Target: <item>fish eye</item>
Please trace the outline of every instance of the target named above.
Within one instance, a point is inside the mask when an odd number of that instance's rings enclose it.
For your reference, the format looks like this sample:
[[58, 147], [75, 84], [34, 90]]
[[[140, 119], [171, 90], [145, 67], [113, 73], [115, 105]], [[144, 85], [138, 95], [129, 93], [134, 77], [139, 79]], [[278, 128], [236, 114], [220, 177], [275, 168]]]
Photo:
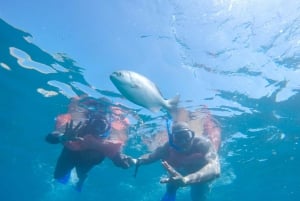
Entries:
[[117, 72], [113, 73], [117, 75], [115, 76], [120, 76], [118, 77], [122, 76], [122, 73], [121, 72]]

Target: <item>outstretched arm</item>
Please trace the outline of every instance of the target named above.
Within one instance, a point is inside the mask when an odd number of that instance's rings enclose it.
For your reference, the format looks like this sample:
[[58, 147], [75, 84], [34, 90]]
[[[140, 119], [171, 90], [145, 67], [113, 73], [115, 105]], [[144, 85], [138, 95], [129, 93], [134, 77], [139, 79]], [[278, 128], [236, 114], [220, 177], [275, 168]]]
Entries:
[[48, 134], [47, 135], [45, 138], [46, 141], [51, 144], [59, 144], [61, 142], [61, 138], [63, 135], [63, 133], [57, 132], [53, 132]]
[[213, 179], [219, 176], [220, 174], [220, 164], [218, 156], [216, 152], [212, 150], [209, 150], [205, 157], [207, 161], [207, 164], [199, 170], [191, 174], [187, 175], [184, 178], [186, 186], [187, 185], [201, 182], [205, 182]]
[[71, 120], [70, 122], [66, 124], [65, 130], [64, 133], [62, 133], [55, 131], [51, 133], [48, 134], [45, 139], [48, 143], [54, 144], [63, 143], [67, 141], [71, 141], [82, 140], [84, 139], [78, 136], [79, 131], [83, 128], [81, 121], [79, 124], [73, 127], [73, 121]]
[[168, 144], [164, 144], [163, 146], [157, 148], [151, 153], [143, 155], [136, 160], [138, 160], [137, 163], [138, 166], [141, 165], [149, 164], [157, 161], [164, 158], [166, 155], [168, 151]]
[[164, 183], [171, 183], [178, 186], [183, 186], [190, 185], [196, 183], [200, 183], [208, 181], [213, 179], [219, 176], [220, 174], [220, 164], [219, 159], [211, 143], [205, 143], [201, 145], [207, 146], [208, 149], [205, 155], [206, 165], [197, 171], [193, 173], [183, 176], [179, 173], [169, 164], [165, 161], [161, 162], [164, 167], [169, 173], [170, 177], [166, 178], [164, 178], [159, 182]]
[[141, 165], [149, 164], [161, 159], [162, 159], [167, 155], [168, 149], [168, 145], [167, 143], [155, 149], [152, 153], [146, 154], [138, 158], [135, 162], [136, 168], [135, 167], [134, 177], [138, 176], [137, 175], [138, 170]]
[[132, 157], [125, 154], [119, 153], [117, 154], [112, 159], [113, 163], [118, 167], [120, 167], [124, 169], [126, 169], [136, 164], [136, 159], [132, 158]]

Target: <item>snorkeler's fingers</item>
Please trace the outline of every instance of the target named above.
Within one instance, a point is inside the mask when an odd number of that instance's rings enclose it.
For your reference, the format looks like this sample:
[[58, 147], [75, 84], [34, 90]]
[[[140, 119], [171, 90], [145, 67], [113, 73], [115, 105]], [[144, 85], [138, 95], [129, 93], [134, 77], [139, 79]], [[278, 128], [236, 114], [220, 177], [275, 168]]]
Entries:
[[82, 141], [84, 141], [84, 138], [80, 137], [75, 137], [75, 140]]
[[167, 163], [169, 162], [163, 161], [161, 162], [164, 167], [167, 171], [170, 171], [171, 166]]
[[74, 128], [73, 127], [73, 120], [71, 120], [69, 126], [70, 129]]
[[167, 161], [162, 161], [162, 164], [165, 168], [170, 174], [171, 175], [174, 177], [177, 176], [181, 176], [181, 174], [176, 171], [171, 165], [169, 165]]
[[70, 130], [70, 125], [72, 121], [71, 119], [71, 122], [67, 122], [65, 128], [65, 134], [69, 132], [68, 131]]
[[160, 181], [160, 183], [169, 183], [170, 182], [170, 178], [162, 178]]
[[82, 128], [81, 124], [82, 126], [82, 122], [80, 121], [73, 130], [75, 131], [73, 132], [76, 132]]
[[166, 170], [174, 176], [176, 176], [172, 174], [176, 174], [176, 172], [172, 166], [167, 163], [169, 162], [163, 161], [162, 160], [162, 164]]

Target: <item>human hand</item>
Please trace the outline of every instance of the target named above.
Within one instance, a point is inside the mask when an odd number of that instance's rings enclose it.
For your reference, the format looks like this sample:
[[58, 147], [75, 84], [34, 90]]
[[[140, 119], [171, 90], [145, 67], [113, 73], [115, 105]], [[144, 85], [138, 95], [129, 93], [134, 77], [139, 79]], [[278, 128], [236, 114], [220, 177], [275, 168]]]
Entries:
[[73, 120], [70, 121], [70, 122], [66, 124], [64, 135], [62, 135], [61, 140], [62, 142], [71, 141], [75, 141], [79, 140], [81, 141], [85, 140], [83, 138], [78, 136], [80, 130], [83, 128], [82, 123], [83, 122], [79, 122], [73, 129]]
[[187, 181], [186, 178], [176, 171], [168, 162], [164, 161], [162, 161], [162, 163], [163, 167], [167, 170], [170, 175], [170, 177], [166, 178], [162, 178], [160, 181], [160, 183], [169, 183], [178, 186], [178, 187], [185, 186], [187, 185]]
[[136, 159], [132, 158], [132, 157], [125, 154], [120, 154], [116, 155], [113, 159], [113, 161], [115, 165], [124, 169], [130, 168], [132, 166], [136, 164]]
[[130, 156], [123, 154], [123, 160], [126, 165], [127, 168], [132, 167], [130, 166], [136, 165], [137, 161], [137, 159], [135, 159]]

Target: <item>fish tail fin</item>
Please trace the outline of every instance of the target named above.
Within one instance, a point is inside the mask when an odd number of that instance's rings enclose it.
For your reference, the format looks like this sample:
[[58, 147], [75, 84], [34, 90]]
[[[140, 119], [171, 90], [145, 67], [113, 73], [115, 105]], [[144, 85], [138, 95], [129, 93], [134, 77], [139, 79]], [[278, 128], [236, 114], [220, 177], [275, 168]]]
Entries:
[[178, 93], [176, 96], [172, 98], [167, 100], [167, 107], [168, 113], [172, 114], [173, 113], [177, 110], [178, 103], [179, 103], [180, 96]]

